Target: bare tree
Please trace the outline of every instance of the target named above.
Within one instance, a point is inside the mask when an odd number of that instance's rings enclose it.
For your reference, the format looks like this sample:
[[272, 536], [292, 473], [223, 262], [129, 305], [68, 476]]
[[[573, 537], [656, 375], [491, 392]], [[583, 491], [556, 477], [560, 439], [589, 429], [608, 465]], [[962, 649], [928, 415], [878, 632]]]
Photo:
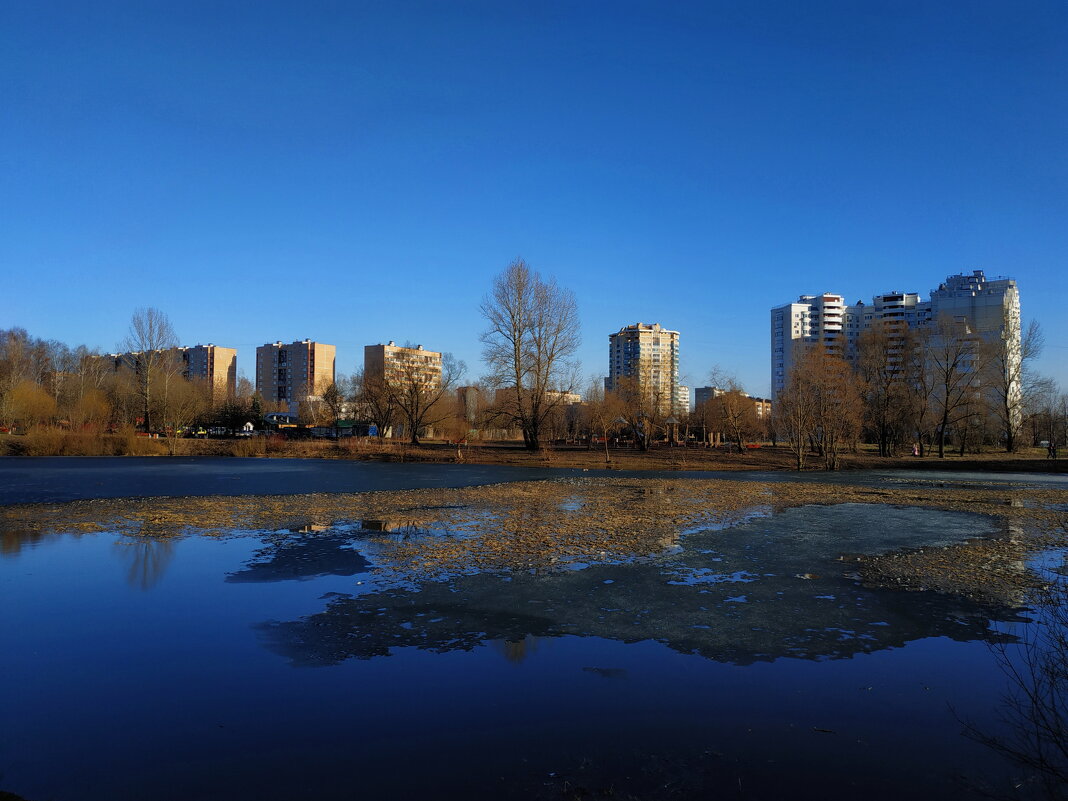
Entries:
[[143, 416], [144, 431], [152, 431], [152, 417], [154, 385], [162, 369], [166, 366], [167, 358], [166, 351], [177, 346], [178, 342], [172, 326], [166, 315], [156, 308], [149, 307], [136, 310], [132, 317], [129, 332], [122, 345], [123, 350], [133, 354], [134, 366]]
[[557, 285], [553, 279], [544, 280], [521, 259], [517, 259], [495, 279], [491, 292], [483, 300], [480, 310], [490, 326], [480, 337], [484, 346], [483, 357], [494, 385], [504, 389], [509, 398], [498, 410], [499, 415], [521, 429], [526, 447], [533, 451], [539, 450], [542, 427], [555, 408], [565, 402], [567, 394], [573, 392], [577, 384], [577, 369], [572, 359], [579, 346], [579, 318], [573, 293]]
[[56, 403], [54, 398], [34, 381], [24, 380], [11, 389], [9, 393], [9, 403], [11, 419], [20, 424], [23, 428], [50, 423], [54, 418], [56, 411]]
[[[999, 732], [993, 733], [972, 721], [962, 720], [965, 735], [1015, 763], [1023, 772], [1004, 793], [984, 792], [988, 797], [1017, 799], [1023, 797], [1065, 801], [1068, 797], [1068, 585], [1062, 576], [1050, 570], [1041, 587], [1033, 591], [1029, 603], [1039, 620], [1027, 624], [1018, 638], [1012, 631], [989, 644], [998, 664], [1008, 681], [999, 708]], [[1025, 784], [1027, 792], [1019, 792]]]
[[671, 413], [670, 399], [663, 397], [662, 383], [652, 380], [648, 366], [640, 363], [632, 375], [615, 378], [615, 390], [611, 393], [621, 413], [621, 417], [631, 431], [635, 443], [643, 452], [648, 449], [656, 432], [664, 427], [664, 421]]
[[805, 365], [809, 354], [814, 348], [810, 346], [802, 350], [786, 377], [785, 385], [776, 397], [773, 407], [774, 424], [779, 434], [786, 442], [795, 459], [797, 471], [803, 470], [809, 445], [809, 438], [815, 425], [816, 401], [813, 385], [806, 372]]
[[604, 391], [603, 382], [594, 377], [591, 381], [586, 394], [585, 402], [587, 419], [591, 430], [591, 440], [594, 431], [600, 436], [603, 441], [606, 464], [610, 464], [609, 439], [610, 432], [617, 428], [625, 412], [624, 406], [620, 398], [614, 393]]
[[982, 353], [978, 337], [971, 332], [966, 323], [948, 318], [942, 318], [936, 322], [931, 334], [926, 340], [925, 367], [931, 377], [932, 401], [937, 421], [938, 451], [939, 458], [944, 458], [946, 439], [952, 428], [972, 411], [969, 404], [979, 389]]
[[337, 381], [330, 384], [324, 391], [322, 397], [322, 401], [327, 410], [328, 410], [334, 437], [337, 437], [337, 431], [338, 421], [341, 417], [346, 403], [345, 393], [339, 386]]
[[999, 425], [1005, 451], [1012, 454], [1017, 449], [1023, 420], [1025, 374], [1034, 358], [1040, 354], [1044, 344], [1044, 335], [1037, 321], [1032, 320], [1023, 335], [1018, 337], [1017, 319], [1011, 316], [1010, 310], [1006, 308], [1004, 321], [999, 335], [983, 344], [985, 368], [983, 384], [988, 396], [990, 408]]
[[170, 455], [176, 455], [178, 441], [189, 426], [195, 422], [211, 408], [211, 389], [207, 382], [187, 379], [183, 374], [181, 361], [172, 350], [157, 367], [155, 406], [154, 412], [163, 423], [168, 440]]
[[35, 367], [39, 367], [37, 360], [39, 341], [31, 337], [25, 329], [14, 328], [0, 331], [0, 424], [9, 425], [15, 422], [14, 389], [25, 382], [39, 384], [41, 376]]
[[746, 442], [758, 435], [760, 427], [756, 412], [755, 402], [744, 390], [743, 386], [734, 375], [717, 366], [710, 371], [709, 380], [716, 393], [708, 403], [706, 411], [710, 413], [711, 422], [722, 436], [735, 445], [739, 453], [744, 453]]
[[353, 400], [357, 407], [360, 416], [370, 421], [376, 427], [378, 438], [384, 438], [397, 421], [398, 413], [393, 394], [389, 390], [384, 379], [380, 377], [368, 377], [361, 367], [353, 377]]
[[452, 402], [455, 389], [466, 370], [465, 364], [448, 353], [443, 353], [441, 357], [441, 372], [428, 371], [424, 365], [411, 359], [405, 360], [389, 372], [385, 380], [385, 387], [406, 428], [410, 443], [414, 445], [419, 444], [420, 432], [446, 420], [454, 414], [455, 406]]
[[860, 429], [861, 400], [855, 376], [849, 364], [839, 357], [830, 355], [820, 346], [809, 346], [802, 350], [787, 376], [786, 386], [777, 396], [773, 412], [777, 429], [787, 442], [796, 459], [797, 470], [803, 469], [807, 450], [811, 447], [824, 458], [826, 470], [838, 470], [841, 454], [847, 446], [855, 441]]
[[898, 445], [909, 431], [909, 411], [908, 358], [915, 337], [910, 329], [904, 329], [879, 319], [872, 327], [862, 332], [858, 341], [857, 373], [860, 378], [866, 425], [879, 446], [879, 455], [885, 457], [893, 456]]
[[840, 465], [840, 457], [846, 448], [856, 442], [861, 429], [862, 403], [857, 379], [854, 372], [848, 363], [839, 357], [827, 354], [821, 347], [808, 354], [807, 376], [814, 399], [812, 436], [819, 452], [823, 456], [826, 470], [837, 470]]

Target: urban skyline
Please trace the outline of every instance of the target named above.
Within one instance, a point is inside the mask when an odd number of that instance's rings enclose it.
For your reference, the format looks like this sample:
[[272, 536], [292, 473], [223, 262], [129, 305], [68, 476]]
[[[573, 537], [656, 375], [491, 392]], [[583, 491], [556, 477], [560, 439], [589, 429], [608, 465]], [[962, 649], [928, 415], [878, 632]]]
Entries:
[[[829, 298], [845, 317], [855, 318], [856, 332], [836, 329], [834, 333], [844, 334], [843, 345], [855, 347], [857, 334], [866, 326], [861, 320], [861, 312], [867, 310], [869, 325], [872, 311], [881, 312], [883, 302], [906, 303], [909, 307], [909, 317], [918, 312], [925, 312], [930, 322], [932, 310], [939, 307], [939, 297], [943, 306], [957, 308], [962, 301], [951, 299], [954, 291], [978, 281], [982, 288], [980, 301], [989, 304], [992, 290], [1000, 298], [1006, 285], [1013, 295], [1012, 309], [1016, 325], [1016, 338], [1018, 342], [1021, 316], [1019, 294], [1015, 279], [1004, 276], [987, 277], [982, 269], [948, 276], [926, 299], [918, 292], [896, 290], [869, 295], [871, 304], [861, 299], [850, 305], [842, 293], [801, 294], [796, 301], [771, 307], [772, 329], [765, 352], [765, 365], [770, 352], [771, 379], [767, 384], [771, 391], [764, 393], [754, 391], [751, 385], [741, 381], [742, 388], [756, 399], [773, 399], [779, 388], [775, 383], [777, 370], [785, 375], [789, 358], [781, 366], [778, 361], [789, 355], [776, 353], [775, 313], [804, 308], [806, 312]], [[674, 345], [670, 383], [686, 396], [671, 392], [676, 408], [691, 408], [701, 401], [695, 394], [695, 387], [711, 389], [708, 383], [710, 378], [734, 377], [742, 374], [728, 362], [714, 362], [712, 366], [719, 368], [716, 376], [705, 375], [684, 385], [683, 378], [691, 374], [680, 369], [682, 351], [679, 346], [680, 332], [658, 322], [628, 324], [608, 334], [609, 352], [605, 370], [589, 369], [583, 364], [584, 373], [594, 384], [603, 382], [605, 389], [611, 389], [613, 376], [629, 374], [622, 367], [620, 345], [616, 342], [626, 334], [631, 337], [665, 333]], [[247, 378], [261, 395], [274, 401], [278, 390], [277, 381], [268, 380], [260, 364], [266, 349], [276, 350], [310, 343], [315, 346], [328, 349], [333, 376], [351, 376], [366, 367], [369, 353], [384, 349], [400, 353], [415, 349], [404, 346], [396, 346], [394, 339], [384, 346], [379, 338], [376, 344], [361, 345], [361, 358], [348, 370], [336, 356], [337, 346], [332, 343], [324, 344], [318, 339], [304, 338], [285, 345], [281, 340], [256, 346], [251, 364], [251, 370], [247, 369], [236, 354], [242, 349], [227, 345], [218, 347], [214, 344], [180, 345], [178, 350], [205, 353], [218, 348], [227, 351], [227, 358], [236, 359], [236, 367], [231, 364], [229, 368], [231, 385], [239, 377]], [[476, 364], [473, 370], [469, 364], [466, 380], [469, 384], [480, 377], [480, 366]], [[321, 369], [313, 382], [320, 394], [325, 385]], [[290, 404], [292, 413], [296, 413], [297, 397], [287, 394], [285, 400]], [[981, 321], [975, 330], [982, 332], [992, 330], [987, 321]], [[106, 351], [102, 355], [113, 357], [128, 355], [117, 351]], [[440, 362], [441, 353], [452, 351], [426, 351]], [[576, 389], [584, 394], [587, 384], [583, 382]], [[794, 341], [804, 341], [807, 336], [807, 330], [803, 336], [795, 336]], [[85, 344], [84, 340], [66, 343], [72, 345]], [[271, 368], [277, 370], [279, 364], [272, 362]], [[847, 359], [856, 355], [843, 352]], [[38, 332], [30, 331], [31, 335], [40, 336]], [[385, 357], [378, 355], [379, 362]], [[975, 328], [974, 318], [970, 321]]]

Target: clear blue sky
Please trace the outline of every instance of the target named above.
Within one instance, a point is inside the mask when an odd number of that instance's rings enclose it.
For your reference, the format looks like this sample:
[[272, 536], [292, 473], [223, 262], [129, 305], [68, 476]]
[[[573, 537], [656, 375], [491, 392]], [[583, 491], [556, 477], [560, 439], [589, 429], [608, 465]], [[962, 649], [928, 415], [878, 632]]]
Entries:
[[1068, 4], [1061, 2], [857, 3], [394, 2], [35, 2], [0, 8], [0, 327], [23, 326], [35, 335], [112, 350], [124, 335], [134, 307], [152, 304], [169, 314], [183, 342], [239, 346], [239, 366], [253, 378], [255, 345], [308, 337], [338, 345], [338, 370], [351, 373], [368, 343], [409, 340], [464, 358], [473, 378], [481, 374], [478, 305], [493, 277], [518, 255], [576, 292], [583, 322], [583, 374], [605, 373], [608, 334], [631, 322], [658, 322], [682, 332], [682, 374], [690, 385], [703, 385], [714, 363], [735, 372], [754, 395], [768, 392], [768, 309], [805, 293], [841, 291], [850, 302], [892, 289], [929, 293], [947, 274], [979, 268], [1019, 279], [1024, 316], [1041, 320], [1049, 343], [1039, 367], [1068, 387]]

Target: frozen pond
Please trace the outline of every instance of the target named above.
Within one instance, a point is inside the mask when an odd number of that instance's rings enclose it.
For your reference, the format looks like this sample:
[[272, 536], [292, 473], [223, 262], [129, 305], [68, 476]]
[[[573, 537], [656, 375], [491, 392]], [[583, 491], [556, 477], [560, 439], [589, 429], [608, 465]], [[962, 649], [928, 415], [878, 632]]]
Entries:
[[[209, 537], [144, 538], [114, 533], [0, 531], [0, 626], [5, 680], [0, 687], [0, 788], [33, 801], [140, 799], [382, 799], [759, 798], [885, 799], [966, 797], [968, 782], [1010, 786], [1018, 769], [962, 733], [962, 719], [997, 733], [1007, 681], [990, 643], [1024, 637], [1035, 616], [1015, 597], [971, 597], [943, 591], [908, 591], [863, 574], [866, 557], [1015, 535], [1003, 520], [967, 512], [849, 503], [762, 511], [735, 527], [686, 531], [651, 558], [533, 573], [476, 572], [439, 581], [399, 579], [375, 571], [383, 537], [406, 537], [376, 520]], [[434, 465], [378, 480], [416, 482], [442, 468]], [[222, 481], [222, 473], [189, 481]]]
[[582, 475], [597, 475], [688, 478], [726, 477], [742, 481], [799, 481], [900, 485], [916, 482], [943, 485], [964, 482], [1019, 484], [1055, 487], [1068, 491], [1068, 474], [1025, 474], [969, 473], [946, 471], [857, 471], [835, 474], [778, 472], [774, 473], [678, 471], [665, 473], [514, 467], [497, 465], [376, 463], [325, 459], [281, 459], [197, 457], [160, 458], [156, 457], [0, 457], [0, 504], [65, 501], [87, 498], [112, 498], [142, 496], [297, 494], [320, 492], [355, 492], [432, 487], [453, 487]]

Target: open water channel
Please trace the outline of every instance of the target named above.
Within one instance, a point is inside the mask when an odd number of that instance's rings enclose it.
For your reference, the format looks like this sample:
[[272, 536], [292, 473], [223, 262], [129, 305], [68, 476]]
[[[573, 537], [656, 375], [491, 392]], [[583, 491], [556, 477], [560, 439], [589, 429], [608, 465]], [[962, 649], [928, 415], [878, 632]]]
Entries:
[[[770, 798], [873, 799], [968, 797], [975, 786], [1026, 799], [1049, 792], [1020, 762], [1003, 758], [980, 740], [984, 734], [1015, 738], [1020, 724], [1006, 712], [1016, 687], [1007, 671], [1036, 627], [1060, 624], [1025, 599], [881, 586], [851, 572], [842, 555], [877, 555], [1013, 536], [1002, 519], [967, 512], [851, 503], [757, 512], [736, 526], [687, 530], [650, 558], [575, 565], [553, 572], [479, 572], [407, 581], [375, 569], [386, 522], [356, 519], [334, 525], [157, 538], [55, 525], [45, 532], [0, 527], [0, 789], [31, 801], [142, 799], [375, 799]], [[574, 472], [438, 465], [378, 465], [292, 460], [45, 460], [0, 460], [0, 504], [39, 503], [54, 515], [62, 502], [82, 498], [344, 492], [574, 478]], [[1045, 487], [1068, 492], [1063, 476], [938, 476], [939, 481]], [[932, 475], [894, 473], [830, 478], [879, 487], [929, 481]], [[735, 481], [780, 481], [794, 476], [733, 474]], [[1048, 551], [1043, 567], [1059, 568], [1059, 552]]]

